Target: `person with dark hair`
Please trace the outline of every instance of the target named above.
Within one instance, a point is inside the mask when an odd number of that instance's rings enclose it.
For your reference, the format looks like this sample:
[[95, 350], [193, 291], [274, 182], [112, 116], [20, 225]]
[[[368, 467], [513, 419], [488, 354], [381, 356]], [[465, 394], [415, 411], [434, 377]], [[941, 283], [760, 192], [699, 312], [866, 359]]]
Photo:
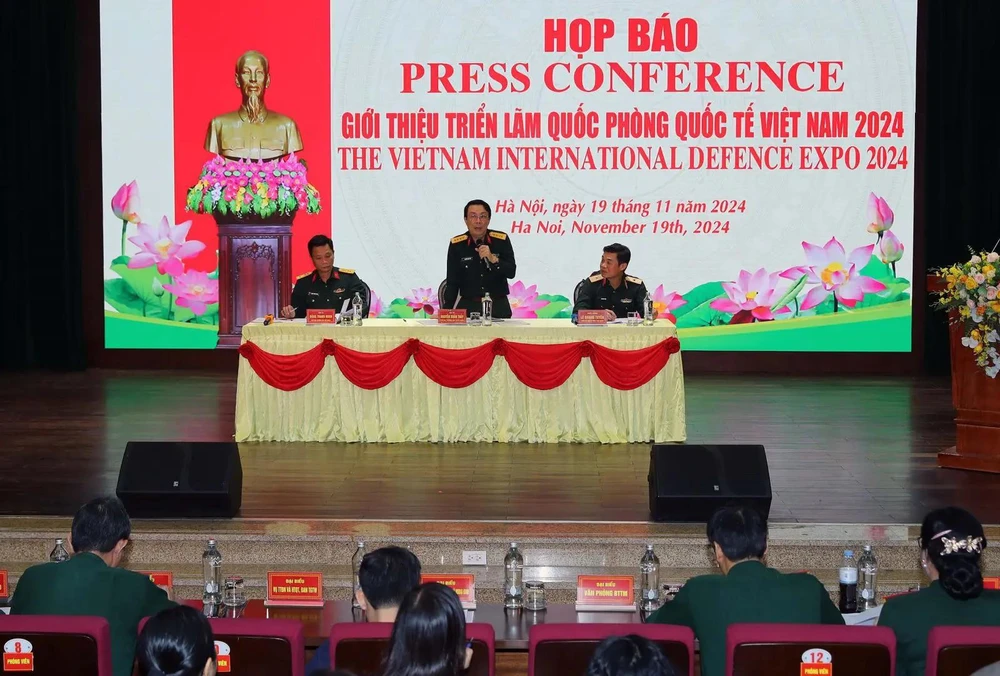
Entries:
[[213, 633], [207, 618], [193, 608], [186, 606], [178, 606], [163, 611], [150, 618], [140, 633], [136, 649], [136, 655], [139, 676], [216, 676], [216, 658]]
[[604, 247], [599, 270], [579, 284], [579, 292], [575, 294], [573, 313], [575, 314], [584, 309], [601, 309], [606, 311], [609, 321], [619, 318], [627, 317], [630, 312], [643, 313], [643, 302], [647, 294], [647, 289], [642, 279], [626, 274], [631, 255], [630, 249], [623, 244], [614, 243]]
[[29, 567], [21, 576], [14, 591], [11, 609], [11, 615], [78, 615], [103, 617], [109, 621], [114, 676], [128, 676], [132, 671], [138, 622], [143, 618], [174, 606], [165, 592], [144, 575], [119, 568], [131, 533], [130, 519], [122, 503], [115, 497], [93, 499], [79, 509], [73, 519], [70, 543], [74, 553], [69, 561], [58, 563], [51, 562]]
[[339, 314], [352, 312], [351, 302], [355, 293], [360, 294], [363, 306], [362, 313], [363, 317], [367, 317], [370, 309], [370, 293], [368, 287], [353, 269], [334, 267], [334, 251], [332, 239], [325, 235], [316, 235], [309, 240], [308, 247], [315, 269], [297, 278], [291, 297], [291, 304], [281, 309], [281, 317], [285, 319], [305, 318], [307, 309], [334, 309]]
[[483, 296], [489, 292], [493, 304], [492, 317], [501, 319], [512, 317], [512, 312], [508, 298], [509, 292], [508, 279], [513, 279], [516, 273], [516, 263], [510, 237], [504, 232], [488, 229], [492, 212], [489, 204], [482, 200], [472, 200], [464, 206], [464, 218], [467, 231], [452, 238], [448, 247], [446, 280], [443, 296], [440, 300], [440, 307], [446, 309], [456, 308], [481, 313]]
[[[390, 546], [373, 550], [364, 556], [359, 566], [358, 578], [361, 589], [357, 593], [357, 599], [369, 622], [390, 623], [395, 622], [403, 597], [420, 585], [421, 565], [417, 557], [410, 550], [397, 546]], [[330, 648], [328, 640], [320, 645], [306, 668], [306, 676], [318, 676], [330, 667]]]
[[924, 675], [928, 633], [934, 626], [1000, 626], [1000, 591], [984, 590], [981, 563], [982, 553], [987, 544], [982, 524], [970, 513], [958, 507], [949, 507], [932, 511], [926, 515], [922, 523], [919, 542], [922, 566], [931, 583], [920, 591], [895, 597], [886, 602], [880, 614], [878, 625], [892, 628], [897, 638], [897, 676]]
[[703, 676], [722, 676], [725, 672], [726, 634], [729, 625], [739, 623], [844, 624], [844, 619], [823, 586], [814, 576], [805, 573], [783, 574], [763, 564], [767, 546], [767, 523], [755, 509], [745, 506], [727, 506], [715, 512], [708, 523], [707, 535], [716, 563], [723, 574], [698, 576], [689, 580], [672, 601], [667, 603], [648, 617], [647, 622], [681, 625], [691, 627], [699, 641]]
[[588, 667], [586, 676], [675, 676], [677, 673], [659, 646], [648, 639], [637, 635], [608, 637], [598, 645]]
[[465, 632], [465, 615], [458, 596], [452, 589], [437, 583], [425, 583], [408, 593], [402, 603], [392, 631], [387, 655], [381, 676], [457, 676], [470, 665], [472, 651], [467, 642]]

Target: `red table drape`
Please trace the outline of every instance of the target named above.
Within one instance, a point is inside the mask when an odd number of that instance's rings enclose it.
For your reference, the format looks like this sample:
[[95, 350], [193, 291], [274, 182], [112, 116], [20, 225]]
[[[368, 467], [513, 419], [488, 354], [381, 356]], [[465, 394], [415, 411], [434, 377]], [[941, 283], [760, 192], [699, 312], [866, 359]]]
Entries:
[[297, 390], [312, 381], [323, 368], [327, 356], [333, 356], [346, 379], [359, 388], [370, 390], [383, 388], [397, 377], [412, 356], [418, 368], [435, 383], [448, 388], [464, 388], [479, 380], [488, 372], [497, 356], [502, 356], [517, 379], [530, 388], [540, 390], [554, 389], [563, 384], [584, 358], [588, 358], [600, 380], [611, 388], [622, 390], [635, 389], [650, 381], [668, 362], [671, 355], [681, 351], [678, 338], [670, 337], [654, 345], [636, 350], [615, 350], [590, 341], [562, 344], [528, 344], [496, 339], [473, 348], [451, 349], [432, 346], [412, 338], [388, 352], [372, 353], [352, 350], [325, 339], [312, 349], [293, 355], [277, 355], [266, 352], [250, 341], [240, 346], [240, 353], [259, 377], [273, 387], [286, 391]]

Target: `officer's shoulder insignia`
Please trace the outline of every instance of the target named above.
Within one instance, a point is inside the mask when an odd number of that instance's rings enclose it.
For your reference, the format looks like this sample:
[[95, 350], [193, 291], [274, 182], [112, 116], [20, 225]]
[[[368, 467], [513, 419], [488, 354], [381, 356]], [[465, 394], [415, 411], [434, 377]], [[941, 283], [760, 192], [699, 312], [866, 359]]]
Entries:
[[468, 239], [468, 234], [463, 234], [453, 237], [450, 241], [453, 245], [464, 241]]
[[355, 274], [355, 270], [353, 269], [342, 268], [338, 268], [339, 273], [350, 274]]
[[296, 281], [300, 280], [313, 274], [313, 272], [308, 272], [303, 274], [296, 277]]
[[627, 282], [635, 284], [643, 284], [643, 280], [640, 278], [632, 276], [626, 276], [625, 278]]
[[595, 283], [601, 281], [603, 276], [599, 273], [595, 273], [588, 278], [588, 281]]
[[488, 231], [490, 236], [500, 240], [507, 240], [507, 234], [503, 232], [489, 230], [491, 231]]

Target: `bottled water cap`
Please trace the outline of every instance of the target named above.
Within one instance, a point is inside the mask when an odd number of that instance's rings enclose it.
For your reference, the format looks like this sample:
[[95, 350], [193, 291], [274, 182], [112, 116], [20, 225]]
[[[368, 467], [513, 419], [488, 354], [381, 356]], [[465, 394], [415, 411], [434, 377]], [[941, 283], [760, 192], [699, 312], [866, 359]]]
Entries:
[[647, 544], [646, 547], [647, 551], [653, 551], [654, 547], [653, 544]]
[[852, 557], [853, 555], [853, 551], [848, 549], [844, 551], [844, 556], [847, 557]]
[[871, 552], [872, 550], [872, 545], [865, 545], [864, 547], [864, 551], [867, 552]]
[[518, 543], [516, 542], [511, 542], [511, 548], [515, 549], [518, 548]]
[[208, 545], [211, 546], [213, 546], [217, 544], [217, 543], [216, 539], [212, 538], [211, 537], [208, 541]]

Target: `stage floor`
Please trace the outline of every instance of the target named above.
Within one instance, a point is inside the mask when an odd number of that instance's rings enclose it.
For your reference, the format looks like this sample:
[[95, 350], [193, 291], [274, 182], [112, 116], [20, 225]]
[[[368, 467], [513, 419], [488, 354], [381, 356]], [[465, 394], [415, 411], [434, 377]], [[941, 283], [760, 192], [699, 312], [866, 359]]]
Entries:
[[[936, 452], [955, 443], [949, 384], [946, 380], [891, 378], [810, 378], [687, 376], [688, 436], [691, 443], [760, 443], [766, 447], [774, 495], [771, 518], [779, 522], [862, 523], [918, 523], [930, 508], [952, 504], [967, 507], [987, 523], [1000, 523], [1000, 499], [993, 498], [1000, 476], [937, 469]], [[243, 518], [420, 520], [647, 521], [648, 445], [432, 444], [271, 444], [240, 444], [244, 475]], [[113, 493], [125, 444], [131, 440], [223, 441], [232, 439], [236, 376], [204, 373], [92, 371], [73, 374], [5, 374], [0, 392], [0, 515], [72, 514], [81, 503], [96, 495]]]

